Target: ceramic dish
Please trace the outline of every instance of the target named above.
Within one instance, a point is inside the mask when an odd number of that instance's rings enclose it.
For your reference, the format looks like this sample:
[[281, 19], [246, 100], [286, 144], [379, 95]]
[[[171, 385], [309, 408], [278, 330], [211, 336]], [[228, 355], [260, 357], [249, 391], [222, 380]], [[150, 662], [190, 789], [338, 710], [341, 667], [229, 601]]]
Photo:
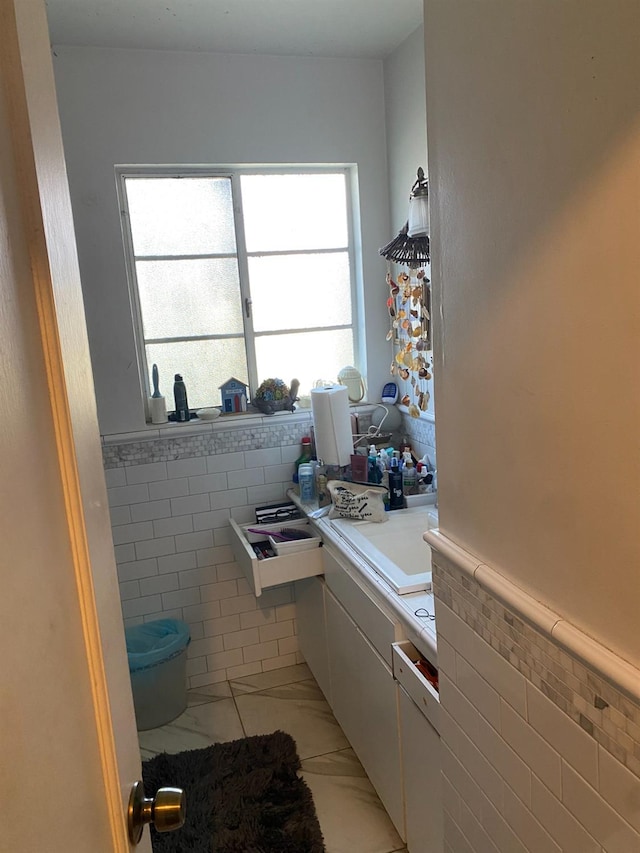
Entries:
[[213, 407], [209, 407], [207, 408], [203, 408], [196, 411], [196, 414], [200, 420], [205, 421], [212, 421], [219, 417], [221, 413], [220, 409]]

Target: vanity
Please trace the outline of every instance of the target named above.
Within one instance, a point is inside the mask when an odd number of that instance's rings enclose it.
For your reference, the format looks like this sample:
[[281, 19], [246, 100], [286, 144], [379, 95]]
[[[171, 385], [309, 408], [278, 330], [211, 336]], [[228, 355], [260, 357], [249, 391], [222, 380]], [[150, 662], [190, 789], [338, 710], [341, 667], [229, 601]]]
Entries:
[[323, 518], [313, 522], [323, 538], [322, 556], [323, 574], [297, 581], [296, 590], [299, 641], [303, 655], [410, 853], [441, 853], [442, 847], [442, 800], [440, 774], [439, 696], [431, 681], [415, 666], [423, 658], [437, 668], [436, 638], [429, 549], [421, 536], [429, 526], [437, 526], [437, 515], [422, 507], [389, 513], [389, 521], [380, 524]]

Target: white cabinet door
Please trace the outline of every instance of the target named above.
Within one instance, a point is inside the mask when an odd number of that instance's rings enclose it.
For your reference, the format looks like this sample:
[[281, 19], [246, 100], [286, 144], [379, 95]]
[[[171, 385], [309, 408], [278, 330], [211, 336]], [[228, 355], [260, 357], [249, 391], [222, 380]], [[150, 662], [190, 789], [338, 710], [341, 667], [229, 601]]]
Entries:
[[327, 643], [324, 590], [326, 585], [322, 578], [312, 577], [295, 583], [296, 609], [299, 641], [301, 651], [313, 675], [329, 704], [333, 705], [331, 691]]
[[409, 853], [443, 853], [443, 830], [440, 737], [403, 688], [399, 686], [402, 763], [405, 804], [406, 838]]
[[332, 594], [326, 589], [325, 603], [327, 619], [327, 641], [334, 713], [367, 773], [383, 804], [401, 837], [405, 839], [401, 780], [396, 685], [390, 670]]

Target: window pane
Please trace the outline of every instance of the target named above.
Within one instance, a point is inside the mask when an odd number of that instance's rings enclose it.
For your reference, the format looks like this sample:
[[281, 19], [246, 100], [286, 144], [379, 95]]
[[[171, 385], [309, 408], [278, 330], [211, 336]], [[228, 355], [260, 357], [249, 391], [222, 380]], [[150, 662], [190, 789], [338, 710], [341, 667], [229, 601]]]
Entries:
[[208, 334], [243, 334], [243, 326], [237, 262], [235, 258], [169, 261], [136, 261], [136, 269], [145, 338], [175, 337]]
[[300, 380], [300, 394], [308, 394], [317, 379], [329, 380], [335, 382], [341, 368], [354, 363], [352, 332], [348, 330], [324, 331], [261, 337], [256, 338], [256, 345], [259, 381], [273, 377], [282, 378], [288, 385], [293, 377]]
[[126, 178], [126, 189], [130, 215], [132, 236], [135, 255], [167, 255], [235, 253], [235, 238], [230, 178], [221, 177], [203, 178]]
[[158, 365], [160, 377], [160, 390], [167, 400], [167, 410], [174, 410], [173, 388], [174, 376], [178, 372], [183, 376], [187, 389], [189, 408], [195, 409], [207, 406], [216, 406], [221, 404], [219, 387], [232, 376], [248, 384], [246, 358], [243, 338], [222, 341], [197, 341], [146, 345], [146, 352], [148, 368], [150, 377], [153, 363]]
[[265, 256], [249, 258], [249, 274], [252, 297], [254, 327], [256, 331], [262, 331], [335, 325], [346, 325], [351, 323], [351, 297], [349, 260], [347, 252], [298, 256]]
[[325, 174], [243, 175], [241, 179], [242, 200], [247, 250], [251, 252], [327, 248], [345, 248], [348, 244], [346, 189], [345, 174]]

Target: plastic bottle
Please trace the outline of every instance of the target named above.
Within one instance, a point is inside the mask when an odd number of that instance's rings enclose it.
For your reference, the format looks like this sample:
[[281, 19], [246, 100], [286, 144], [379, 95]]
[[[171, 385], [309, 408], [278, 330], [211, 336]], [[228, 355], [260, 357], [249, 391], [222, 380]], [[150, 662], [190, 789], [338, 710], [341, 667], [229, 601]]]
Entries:
[[376, 448], [374, 444], [370, 445], [368, 460], [368, 474], [367, 478], [369, 483], [380, 484], [382, 479], [382, 475], [378, 465], [378, 460]]
[[311, 439], [309, 436], [304, 436], [301, 440], [301, 454], [295, 462], [294, 467], [293, 482], [298, 484], [299, 480], [298, 477], [299, 467], [303, 464], [311, 462], [312, 458]]
[[403, 455], [403, 467], [402, 471], [403, 481], [403, 489], [404, 495], [411, 495], [415, 493], [416, 489], [416, 470], [410, 452], [405, 452]]
[[312, 501], [315, 495], [314, 472], [314, 465], [310, 462], [305, 462], [300, 465], [298, 469], [298, 474], [299, 492], [301, 501], [307, 503]]
[[390, 468], [388, 474], [388, 479], [390, 499], [390, 510], [402, 509], [404, 506], [403, 477], [402, 473], [399, 469], [397, 458], [393, 457], [390, 462]]
[[175, 374], [174, 381], [175, 416], [177, 422], [188, 422], [190, 418], [186, 387], [181, 374]]

